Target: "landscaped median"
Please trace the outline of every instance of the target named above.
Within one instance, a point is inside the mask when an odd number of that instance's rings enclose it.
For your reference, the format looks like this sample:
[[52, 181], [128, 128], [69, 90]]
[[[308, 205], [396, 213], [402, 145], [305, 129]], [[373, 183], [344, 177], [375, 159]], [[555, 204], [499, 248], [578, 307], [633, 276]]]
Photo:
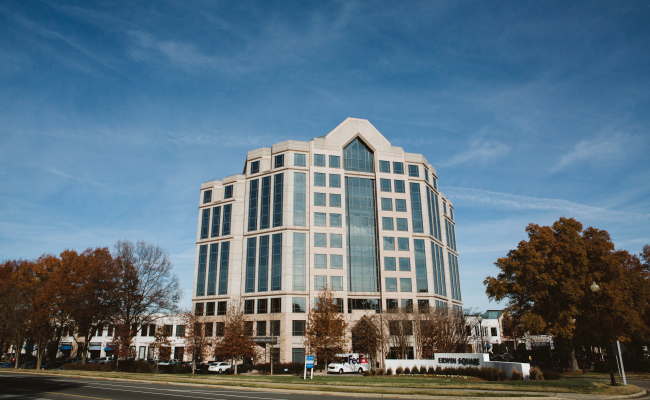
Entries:
[[[76, 377], [119, 379], [155, 382], [210, 385], [287, 390], [303, 390], [332, 392], [443, 396], [506, 397], [530, 397], [545, 396], [551, 393], [576, 393], [608, 396], [641, 393], [641, 389], [633, 385], [612, 387], [602, 380], [585, 378], [568, 378], [552, 381], [512, 381], [490, 382], [476, 379], [421, 376], [376, 376], [366, 377], [355, 375], [351, 376], [327, 375], [315, 376], [313, 380], [305, 380], [296, 376], [275, 376], [254, 374], [234, 376], [198, 375], [180, 375], [79, 371], [14, 371], [18, 373], [37, 373]], [[15, 372], [9, 369], [2, 372]]]

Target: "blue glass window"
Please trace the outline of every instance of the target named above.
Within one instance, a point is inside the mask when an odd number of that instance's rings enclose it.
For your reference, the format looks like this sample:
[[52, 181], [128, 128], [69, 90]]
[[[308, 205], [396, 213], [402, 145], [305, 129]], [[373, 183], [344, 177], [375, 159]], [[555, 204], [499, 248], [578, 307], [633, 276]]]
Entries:
[[256, 250], [256, 238], [248, 238], [247, 241], [246, 262], [245, 277], [245, 292], [250, 293], [255, 291], [255, 272]]
[[446, 287], [446, 282], [444, 268], [443, 253], [442, 248], [433, 242], [431, 242], [431, 246], [433, 262], [434, 289], [435, 294], [445, 296], [447, 296]]
[[397, 231], [408, 231], [408, 220], [405, 218], [398, 218], [396, 219], [397, 223]]
[[227, 294], [228, 282], [229, 258], [229, 242], [224, 242], [221, 244], [220, 265], [219, 276], [219, 280], [218, 295], [223, 295]]
[[213, 207], [212, 212], [212, 218], [211, 237], [218, 237], [219, 235], [220, 228], [221, 206], [216, 206], [218, 207]]
[[382, 230], [390, 230], [390, 231], [394, 230], [394, 226], [393, 222], [394, 222], [393, 218], [389, 217], [382, 217]]
[[281, 280], [282, 258], [282, 233], [272, 234], [272, 255], [271, 262], [272, 266], [271, 271], [271, 291], [281, 290]]
[[340, 168], [340, 158], [339, 156], [331, 155], [329, 157], [329, 167], [332, 168]]
[[425, 167], [424, 171], [425, 175], [425, 179], [428, 183], [429, 179], [429, 173], [427, 169]]
[[391, 192], [391, 180], [389, 179], [380, 179], [380, 190], [383, 192]]
[[327, 276], [323, 276], [315, 275], [314, 278], [314, 290], [318, 291], [326, 288], [327, 286]]
[[330, 268], [333, 269], [343, 269], [343, 255], [331, 254], [330, 257]]
[[454, 211], [452, 207], [450, 207], [450, 216], [451, 220], [454, 220]]
[[327, 237], [326, 233], [314, 233], [314, 247], [327, 247]]
[[[306, 290], [306, 234], [294, 232], [293, 235], [293, 290], [298, 291], [302, 291]], [[303, 311], [304, 309], [304, 298], [303, 301]]]
[[279, 168], [284, 166], [284, 154], [280, 154], [282, 155], [276, 155], [274, 158], [274, 168]]
[[410, 258], [404, 257], [400, 257], [399, 260], [399, 270], [402, 271], [411, 271], [411, 269]]
[[390, 198], [381, 198], [381, 209], [384, 211], [391, 211], [393, 210], [392, 199]]
[[395, 193], [405, 193], [405, 181], [403, 180], [395, 180], [394, 183], [395, 189]]
[[387, 277], [386, 279], [385, 277], [386, 292], [397, 292], [397, 278], [391, 278]]
[[395, 199], [395, 204], [397, 213], [398, 212], [407, 212], [407, 208], [406, 201], [405, 199]]
[[319, 226], [323, 227], [327, 226], [327, 214], [325, 213], [321, 213], [315, 212], [314, 215], [314, 226]]
[[396, 271], [396, 258], [394, 257], [384, 257], [384, 267], [385, 271]]
[[233, 197], [233, 185], [229, 185], [224, 187], [224, 199], [228, 199]]
[[252, 161], [250, 165], [250, 172], [251, 174], [255, 174], [259, 173], [260, 166], [260, 162], [258, 161]]
[[402, 162], [393, 162], [393, 172], [396, 174], [404, 174], [404, 166]]
[[306, 226], [306, 174], [304, 173], [294, 172], [294, 207], [293, 222], [294, 226]]
[[342, 227], [342, 216], [341, 214], [331, 213], [330, 216], [330, 227]]
[[260, 229], [268, 229], [270, 226], [270, 213], [271, 197], [271, 176], [267, 176], [262, 178], [262, 189], [260, 219]]
[[259, 179], [255, 179], [250, 181], [249, 188], [250, 186], [249, 195], [249, 203], [248, 226], [248, 232], [257, 230], [257, 210], [258, 206], [259, 186]]
[[258, 292], [263, 292], [268, 291], [268, 278], [269, 256], [269, 235], [259, 237], [258, 271]]
[[306, 154], [294, 153], [294, 164], [295, 166], [304, 167], [306, 166]]
[[395, 242], [394, 237], [383, 237], [383, 249], [386, 250], [395, 250]]
[[325, 187], [326, 185], [326, 174], [324, 173], [319, 173], [315, 172], [314, 175], [314, 186], [319, 187]]
[[210, 208], [206, 208], [202, 210], [201, 228], [200, 239], [204, 239], [208, 238], [209, 229], [210, 217]]
[[314, 166], [321, 167], [325, 167], [326, 165], [326, 159], [324, 154], [314, 154]]
[[226, 204], [224, 207], [222, 229], [222, 236], [225, 236], [230, 235], [231, 229], [231, 220], [232, 204]]
[[412, 177], [419, 177], [419, 169], [417, 165], [408, 165], [409, 172], [409, 176]]
[[450, 273], [452, 294], [452, 299], [460, 301], [462, 300], [461, 295], [460, 288], [459, 273], [457, 257], [450, 253], [448, 253], [449, 269]]
[[326, 194], [324, 193], [314, 193], [314, 206], [326, 206]]
[[196, 296], [205, 296], [205, 279], [206, 269], [207, 255], [208, 245], [201, 245], [199, 248], [199, 257], [198, 264], [197, 281]]
[[273, 227], [283, 226], [283, 173], [274, 175], [274, 194], [273, 217]]
[[424, 240], [418, 239], [414, 239], [415, 260], [416, 276], [416, 285], [418, 293], [428, 293], [428, 285], [426, 264], [426, 260], [425, 247]]
[[330, 236], [330, 247], [333, 248], [342, 248], [342, 234], [335, 234], [331, 233]]
[[341, 186], [341, 176], [338, 174], [329, 174], [329, 186], [335, 188], [340, 188]]
[[400, 291], [403, 292], [412, 292], [412, 283], [411, 278], [400, 278]]
[[[292, 300], [292, 312], [295, 313], [305, 313], [306, 311], [306, 299], [304, 298], [295, 298], [295, 296]], [[304, 362], [304, 358], [303, 360], [300, 362]]]
[[330, 201], [330, 207], [341, 207], [341, 195], [339, 194], [331, 194], [329, 195]]
[[314, 254], [314, 268], [317, 269], [327, 269], [327, 255], [325, 254]]
[[217, 275], [218, 257], [218, 243], [210, 244], [209, 259], [208, 272], [207, 291], [207, 295], [211, 296], [216, 294]]
[[205, 204], [211, 202], [212, 192], [212, 190], [205, 190], [203, 194], [203, 204]]
[[398, 238], [398, 251], [409, 251], [409, 238]]
[[374, 172], [373, 153], [356, 137], [344, 150], [344, 169], [350, 171], [368, 172], [370, 173]]
[[342, 276], [332, 276], [330, 277], [331, 285], [331, 290], [336, 291], [342, 291], [343, 289], [343, 281]]
[[380, 172], [385, 173], [390, 173], [390, 162], [388, 161], [381, 161], [380, 159], [379, 164], [379, 166]]

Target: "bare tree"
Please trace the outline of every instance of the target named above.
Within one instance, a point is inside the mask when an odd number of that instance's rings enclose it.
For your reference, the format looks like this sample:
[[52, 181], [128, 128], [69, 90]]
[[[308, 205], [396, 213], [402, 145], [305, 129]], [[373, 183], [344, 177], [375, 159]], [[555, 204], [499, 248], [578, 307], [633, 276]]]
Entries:
[[389, 310], [383, 314], [383, 318], [388, 329], [388, 344], [392, 350], [396, 351], [396, 355], [401, 359], [406, 359], [408, 355], [408, 349], [413, 343], [413, 316], [410, 309], [398, 308], [400, 309]]
[[466, 320], [462, 314], [451, 310], [448, 308], [431, 308], [419, 311], [415, 314], [416, 324], [414, 335], [415, 341], [419, 356], [426, 359], [432, 359], [435, 353], [461, 353], [466, 351], [468, 341], [466, 329]]
[[203, 320], [203, 317], [197, 316], [192, 311], [188, 311], [182, 314], [182, 320], [185, 325], [185, 348], [188, 354], [190, 354], [192, 358], [192, 373], [194, 374], [196, 367], [196, 361], [202, 362], [201, 361], [209, 357], [212, 350], [212, 338], [205, 336]]

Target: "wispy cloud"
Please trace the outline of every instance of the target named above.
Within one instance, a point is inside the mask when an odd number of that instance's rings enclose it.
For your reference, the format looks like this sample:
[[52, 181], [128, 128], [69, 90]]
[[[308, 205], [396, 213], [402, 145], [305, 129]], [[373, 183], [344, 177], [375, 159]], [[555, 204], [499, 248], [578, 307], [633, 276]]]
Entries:
[[469, 162], [476, 163], [486, 163], [504, 156], [510, 151], [510, 147], [502, 142], [491, 140], [476, 139], [471, 142], [468, 149], [465, 151], [455, 155], [449, 160], [442, 163], [442, 165], [451, 166]]
[[549, 170], [552, 172], [558, 172], [573, 164], [588, 162], [601, 162], [612, 158], [624, 154], [626, 148], [630, 142], [630, 137], [621, 133], [610, 136], [604, 136], [594, 139], [585, 139], [576, 144], [570, 152], [561, 156], [558, 162]]
[[50, 166], [46, 166], [44, 169], [46, 172], [72, 180], [82, 183], [94, 186], [105, 190], [111, 192], [115, 192], [115, 188], [97, 181], [91, 179], [81, 178], [64, 172]]

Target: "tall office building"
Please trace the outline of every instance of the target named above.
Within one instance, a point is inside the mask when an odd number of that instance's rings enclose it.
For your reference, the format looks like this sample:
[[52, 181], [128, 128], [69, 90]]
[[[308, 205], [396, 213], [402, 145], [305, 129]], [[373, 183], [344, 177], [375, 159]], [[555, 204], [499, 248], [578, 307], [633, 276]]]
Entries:
[[321, 288], [327, 285], [334, 291], [342, 312], [347, 314], [352, 324], [364, 314], [403, 307], [446, 307], [459, 311], [462, 306], [456, 243], [453, 205], [438, 190], [436, 171], [421, 154], [405, 153], [402, 148], [394, 146], [366, 120], [349, 118], [330, 133], [307, 142], [287, 141], [248, 152], [242, 173], [201, 184], [193, 300], [195, 314], [206, 316], [212, 335], [220, 335], [228, 299], [240, 297], [250, 319], [249, 326], [262, 346], [269, 336], [280, 336], [277, 354], [283, 362], [302, 361], [304, 352], [303, 333], [308, 310]]

